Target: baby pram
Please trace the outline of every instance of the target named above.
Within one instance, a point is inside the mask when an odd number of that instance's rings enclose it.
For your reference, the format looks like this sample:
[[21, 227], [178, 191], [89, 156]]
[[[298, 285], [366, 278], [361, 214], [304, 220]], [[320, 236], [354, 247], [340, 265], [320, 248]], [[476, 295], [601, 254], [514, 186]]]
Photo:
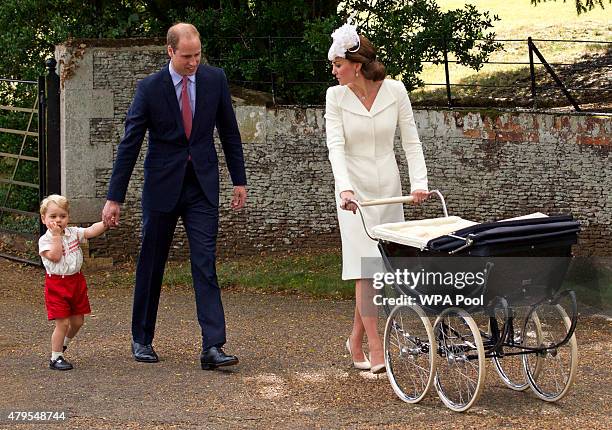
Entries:
[[[505, 384], [512, 389], [522, 391], [529, 387], [544, 401], [557, 401], [565, 395], [573, 382], [577, 365], [577, 345], [574, 333], [576, 325], [577, 307], [574, 291], [560, 290], [571, 256], [571, 246], [576, 243], [579, 224], [569, 216], [548, 216], [539, 213], [504, 221], [481, 224], [448, 215], [444, 199], [438, 191], [432, 191], [441, 200], [445, 217], [380, 225], [369, 230], [363, 218], [362, 207], [411, 202], [411, 196], [360, 202], [356, 201], [366, 233], [377, 242], [387, 274], [407, 272], [425, 274], [410, 286], [393, 275], [390, 285], [385, 282], [383, 307], [388, 316], [385, 326], [384, 341], [385, 364], [391, 385], [400, 399], [409, 403], [416, 403], [423, 399], [433, 384], [443, 404], [455, 411], [464, 411], [470, 408], [481, 394], [485, 377], [485, 358], [491, 358], [497, 372]], [[482, 282], [470, 288], [455, 289], [448, 295], [448, 284], [424, 282], [426, 274], [442, 272], [456, 282], [458, 273], [479, 273]], [[450, 297], [446, 302], [423, 299], [427, 297]], [[432, 327], [428, 315], [433, 315], [435, 320]], [[571, 308], [569, 317], [565, 307]], [[461, 304], [457, 296], [463, 296]]]

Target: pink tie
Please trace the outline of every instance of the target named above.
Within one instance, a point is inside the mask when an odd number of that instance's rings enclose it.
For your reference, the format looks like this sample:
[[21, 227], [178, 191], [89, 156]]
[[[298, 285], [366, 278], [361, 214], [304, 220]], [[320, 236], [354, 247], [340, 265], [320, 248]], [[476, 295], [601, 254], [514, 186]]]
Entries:
[[181, 99], [182, 105], [182, 116], [185, 132], [189, 140], [192, 128], [192, 114], [187, 86], [188, 84], [188, 80], [187, 76], [183, 76], [182, 83]]

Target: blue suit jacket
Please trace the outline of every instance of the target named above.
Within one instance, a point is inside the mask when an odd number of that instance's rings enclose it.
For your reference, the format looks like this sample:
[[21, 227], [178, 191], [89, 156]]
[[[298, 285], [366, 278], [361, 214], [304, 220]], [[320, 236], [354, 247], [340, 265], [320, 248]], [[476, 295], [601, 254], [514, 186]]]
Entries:
[[218, 207], [219, 197], [219, 181], [218, 160], [213, 139], [214, 128], [217, 127], [227, 165], [234, 185], [246, 185], [246, 178], [241, 139], [231, 101], [228, 83], [222, 70], [208, 65], [200, 65], [196, 73], [196, 101], [191, 135], [189, 141], [185, 134], [180, 108], [167, 64], [162, 70], [143, 79], [139, 84], [126, 118], [124, 137], [119, 144], [107, 195], [108, 200], [124, 202], [129, 180], [138, 157], [145, 133], [148, 129], [148, 149], [144, 163], [144, 181], [142, 197], [143, 208], [169, 213], [176, 205], [180, 195], [188, 159], [191, 155], [195, 172], [206, 196], [211, 203]]

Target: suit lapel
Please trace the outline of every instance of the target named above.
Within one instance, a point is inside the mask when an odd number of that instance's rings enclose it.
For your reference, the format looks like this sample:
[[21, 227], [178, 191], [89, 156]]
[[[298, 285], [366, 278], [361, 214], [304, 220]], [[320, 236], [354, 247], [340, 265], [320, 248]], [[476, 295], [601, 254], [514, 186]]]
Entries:
[[191, 136], [195, 135], [199, 128], [200, 121], [196, 120], [197, 117], [201, 118], [205, 108], [206, 89], [207, 82], [206, 80], [205, 65], [200, 65], [196, 73], [196, 97], [195, 104], [194, 117]]
[[184, 132], [184, 127], [183, 123], [180, 109], [176, 95], [175, 88], [170, 74], [168, 64], [162, 69], [163, 73], [162, 72], [163, 79], [164, 93], [166, 97], [169, 108], [177, 123], [180, 129]]

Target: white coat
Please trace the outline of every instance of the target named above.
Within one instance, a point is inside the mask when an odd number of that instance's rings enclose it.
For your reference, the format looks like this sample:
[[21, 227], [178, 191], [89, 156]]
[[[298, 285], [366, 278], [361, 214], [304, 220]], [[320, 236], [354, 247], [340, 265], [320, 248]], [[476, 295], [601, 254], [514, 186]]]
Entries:
[[[376, 243], [366, 235], [359, 215], [339, 208], [341, 191], [352, 190], [357, 200], [375, 199], [402, 195], [400, 176], [394, 153], [394, 137], [398, 124], [401, 132], [402, 145], [408, 162], [411, 192], [418, 189], [428, 190], [427, 172], [421, 144], [418, 135], [408, 94], [402, 82], [386, 79], [382, 84], [369, 112], [351, 89], [345, 86], [338, 85], [327, 90], [325, 118], [327, 145], [335, 182], [335, 193], [342, 244], [342, 257], [343, 261], [342, 280], [372, 278], [371, 270], [362, 269], [362, 258], [373, 257], [379, 261], [380, 255]], [[370, 229], [376, 225], [391, 222], [400, 222], [404, 220], [402, 204], [388, 205], [363, 208], [366, 224]]]

